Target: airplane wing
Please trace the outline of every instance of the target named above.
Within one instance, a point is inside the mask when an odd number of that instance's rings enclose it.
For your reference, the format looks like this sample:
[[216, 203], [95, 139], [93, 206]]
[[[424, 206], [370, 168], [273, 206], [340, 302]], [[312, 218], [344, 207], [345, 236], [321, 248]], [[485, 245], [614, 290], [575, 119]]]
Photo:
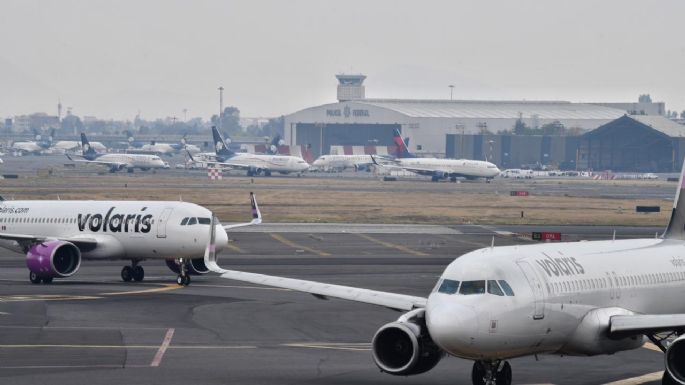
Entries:
[[260, 224], [262, 221], [262, 217], [256, 199], [255, 195], [252, 191], [250, 194], [252, 213], [252, 221], [244, 223], [240, 223], [227, 225], [222, 225], [225, 230], [235, 229], [234, 228]]
[[287, 289], [309, 293], [320, 299], [337, 298], [381, 306], [396, 310], [408, 311], [417, 308], [421, 308], [425, 307], [427, 299], [426, 298], [360, 288], [322, 283], [318, 282], [252, 273], [229, 270], [219, 268], [215, 270], [210, 266], [219, 267], [214, 264], [207, 264], [214, 272], [221, 273], [222, 278]]
[[65, 238], [30, 235], [26, 234], [0, 233], [0, 239], [11, 240], [15, 241], [21, 245], [31, 247], [29, 246], [51, 240], [57, 240], [66, 241], [74, 244], [80, 248], [91, 248], [97, 245], [97, 240], [92, 238]]
[[69, 154], [65, 154], [69, 160], [73, 162], [93, 164], [102, 165], [119, 169], [121, 169], [129, 165], [128, 164], [128, 163], [123, 162], [101, 161], [97, 160], [77, 159], [72, 158]]
[[234, 169], [240, 169], [247, 170], [253, 167], [245, 164], [230, 162], [229, 162], [207, 161], [206, 163], [210, 166], [216, 167], [217, 166], [228, 167]]
[[637, 315], [616, 315], [611, 317], [610, 322], [610, 334], [619, 335], [651, 334], [661, 332], [678, 330], [685, 331], [685, 314], [673, 314], [643, 315], [639, 314]]

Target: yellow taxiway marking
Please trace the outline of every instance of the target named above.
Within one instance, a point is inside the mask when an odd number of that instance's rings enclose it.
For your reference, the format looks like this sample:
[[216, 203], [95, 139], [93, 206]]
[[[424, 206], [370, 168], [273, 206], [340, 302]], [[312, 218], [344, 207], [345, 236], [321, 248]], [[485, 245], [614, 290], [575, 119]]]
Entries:
[[608, 383], [602, 385], [638, 385], [647, 383], [661, 380], [664, 372], [663, 371], [659, 371], [640, 376], [629, 378]]
[[184, 287], [177, 284], [164, 284], [163, 287], [133, 291], [112, 292], [106, 293], [100, 293], [100, 295], [111, 296], [120, 295], [139, 294], [143, 294], [161, 292], [180, 289]]
[[230, 243], [227, 243], [225, 246], [230, 249], [234, 251], [235, 252], [240, 253], [244, 253], [244, 251], [239, 247]]
[[661, 353], [662, 353], [662, 350], [654, 344], [650, 342], [646, 343], [641, 347], [651, 350]]
[[380, 240], [365, 234], [355, 234], [360, 237], [372, 242], [376, 243], [389, 248], [393, 248], [400, 251], [418, 256], [429, 256], [429, 254], [414, 250], [404, 246], [394, 244]]
[[337, 350], [356, 351], [371, 351], [370, 343], [290, 343], [281, 345], [281, 346], [302, 348], [325, 349]]
[[323, 257], [332, 255], [331, 254], [318, 250], [297, 244], [287, 239], [281, 235], [272, 233], [269, 235], [274, 239], [292, 248], [305, 250]]

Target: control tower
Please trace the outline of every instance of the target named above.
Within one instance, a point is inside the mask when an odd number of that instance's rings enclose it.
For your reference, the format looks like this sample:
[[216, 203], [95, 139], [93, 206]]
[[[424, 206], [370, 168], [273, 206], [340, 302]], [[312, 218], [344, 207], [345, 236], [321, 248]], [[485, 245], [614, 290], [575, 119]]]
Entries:
[[365, 98], [365, 89], [363, 82], [367, 76], [361, 74], [355, 75], [339, 74], [335, 76], [339, 82], [337, 89], [337, 98], [339, 102], [363, 99]]

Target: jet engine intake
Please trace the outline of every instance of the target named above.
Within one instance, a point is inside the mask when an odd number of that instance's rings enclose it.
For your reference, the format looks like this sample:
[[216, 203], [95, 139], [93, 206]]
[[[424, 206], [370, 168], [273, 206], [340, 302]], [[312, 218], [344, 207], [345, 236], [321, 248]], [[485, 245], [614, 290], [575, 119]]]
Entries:
[[668, 373], [676, 380], [680, 383], [685, 383], [685, 335], [682, 335], [674, 340], [668, 347], [665, 354], [665, 366]]
[[74, 244], [64, 241], [55, 240], [39, 243], [34, 245], [28, 250], [26, 262], [28, 269], [38, 277], [43, 278], [63, 278], [71, 276], [78, 271], [81, 261], [81, 252]]
[[375, 363], [382, 371], [394, 375], [414, 375], [424, 373], [435, 367], [445, 354], [431, 339], [426, 328], [418, 323], [411, 321], [406, 322], [398, 321], [383, 326], [375, 334], [372, 341], [372, 352]]

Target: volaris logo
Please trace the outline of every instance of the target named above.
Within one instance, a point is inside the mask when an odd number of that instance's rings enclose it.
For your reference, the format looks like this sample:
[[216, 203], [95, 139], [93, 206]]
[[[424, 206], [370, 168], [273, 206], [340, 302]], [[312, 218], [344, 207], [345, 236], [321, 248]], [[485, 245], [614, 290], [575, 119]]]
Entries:
[[105, 215], [99, 214], [78, 214], [77, 221], [78, 229], [82, 232], [86, 230], [93, 232], [125, 232], [146, 233], [150, 232], [152, 225], [152, 215], [140, 213], [136, 214], [112, 214], [116, 207], [111, 207]]

